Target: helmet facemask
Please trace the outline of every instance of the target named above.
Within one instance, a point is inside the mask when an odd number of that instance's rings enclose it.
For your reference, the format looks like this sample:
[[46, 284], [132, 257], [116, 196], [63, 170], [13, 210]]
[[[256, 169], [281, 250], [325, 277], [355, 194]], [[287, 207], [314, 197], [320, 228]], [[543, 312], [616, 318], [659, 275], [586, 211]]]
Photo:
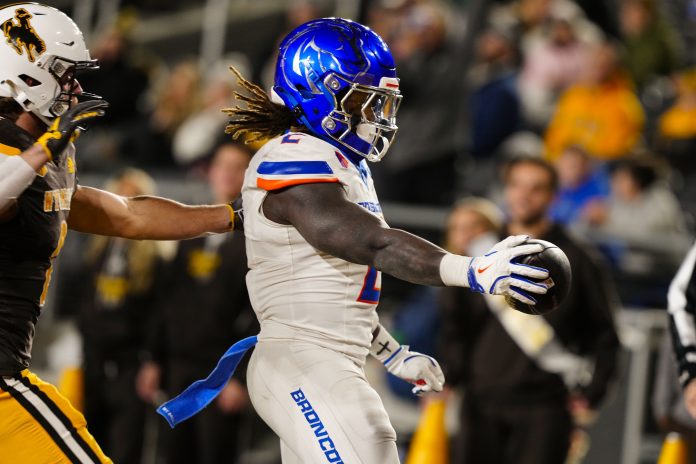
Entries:
[[334, 95], [335, 109], [321, 122], [328, 135], [343, 146], [373, 162], [380, 161], [392, 144], [398, 129], [396, 122], [396, 116], [402, 97], [398, 89], [371, 86], [346, 81], [335, 75], [329, 75], [325, 81], [326, 87]]
[[82, 99], [101, 99], [100, 96], [92, 93], [82, 92], [78, 94], [74, 92], [76, 80], [79, 73], [98, 69], [99, 67], [96, 60], [82, 61], [75, 61], [59, 57], [55, 57], [47, 61], [46, 69], [57, 82], [59, 86], [60, 92], [49, 109], [49, 111], [53, 117], [57, 117], [61, 115], [70, 108], [73, 98]]

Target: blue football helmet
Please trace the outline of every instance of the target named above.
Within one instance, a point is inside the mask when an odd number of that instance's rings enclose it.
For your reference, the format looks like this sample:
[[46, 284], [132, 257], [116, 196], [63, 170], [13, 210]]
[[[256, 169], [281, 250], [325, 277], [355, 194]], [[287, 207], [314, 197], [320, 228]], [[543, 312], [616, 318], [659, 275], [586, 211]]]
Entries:
[[272, 94], [273, 100], [290, 108], [298, 114], [298, 120], [314, 135], [332, 144], [341, 150], [347, 149], [372, 161], [378, 161], [384, 156], [391, 145], [398, 128], [395, 119], [401, 98], [394, 60], [386, 43], [374, 32], [361, 24], [341, 18], [325, 18], [307, 22], [289, 33], [280, 45]]

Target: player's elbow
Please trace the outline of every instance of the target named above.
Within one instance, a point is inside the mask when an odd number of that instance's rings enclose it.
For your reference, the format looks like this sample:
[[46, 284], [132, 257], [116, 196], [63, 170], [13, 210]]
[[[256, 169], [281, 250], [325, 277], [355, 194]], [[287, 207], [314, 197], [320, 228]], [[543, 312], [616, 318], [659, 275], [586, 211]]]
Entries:
[[137, 214], [131, 206], [131, 202], [130, 199], [124, 199], [126, 206], [126, 213], [117, 219], [115, 226], [116, 231], [118, 236], [128, 239], [135, 240], [142, 240], [148, 238], [148, 231], [147, 222], [142, 215]]
[[126, 219], [121, 222], [114, 228], [116, 233], [115, 234], [116, 236], [124, 238], [131, 240], [142, 240], [146, 238], [146, 234], [141, 225], [135, 221]]

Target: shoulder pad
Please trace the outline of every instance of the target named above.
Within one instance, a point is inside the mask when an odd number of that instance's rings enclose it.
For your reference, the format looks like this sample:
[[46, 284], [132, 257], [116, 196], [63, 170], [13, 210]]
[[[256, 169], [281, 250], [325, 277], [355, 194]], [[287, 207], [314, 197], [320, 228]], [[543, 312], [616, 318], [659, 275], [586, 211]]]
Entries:
[[276, 190], [295, 185], [311, 183], [340, 182], [332, 166], [336, 161], [335, 150], [330, 144], [308, 134], [291, 132], [268, 142], [257, 154], [261, 159], [256, 168], [257, 174], [257, 186], [265, 190]]

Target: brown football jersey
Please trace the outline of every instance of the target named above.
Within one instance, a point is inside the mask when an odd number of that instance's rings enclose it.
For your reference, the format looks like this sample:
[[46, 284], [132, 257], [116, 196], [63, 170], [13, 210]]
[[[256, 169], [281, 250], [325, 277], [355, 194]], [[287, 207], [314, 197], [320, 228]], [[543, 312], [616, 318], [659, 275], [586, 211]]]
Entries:
[[[77, 186], [77, 175], [74, 154], [74, 146], [70, 144], [60, 164], [49, 162], [41, 169], [32, 184], [17, 198], [11, 218], [0, 224], [0, 375], [14, 374], [28, 367], [35, 328], [51, 280], [52, 262], [62, 248], [68, 229], [67, 222], [71, 201]], [[34, 143], [33, 137], [10, 121], [0, 118], [0, 157], [17, 155]]]

